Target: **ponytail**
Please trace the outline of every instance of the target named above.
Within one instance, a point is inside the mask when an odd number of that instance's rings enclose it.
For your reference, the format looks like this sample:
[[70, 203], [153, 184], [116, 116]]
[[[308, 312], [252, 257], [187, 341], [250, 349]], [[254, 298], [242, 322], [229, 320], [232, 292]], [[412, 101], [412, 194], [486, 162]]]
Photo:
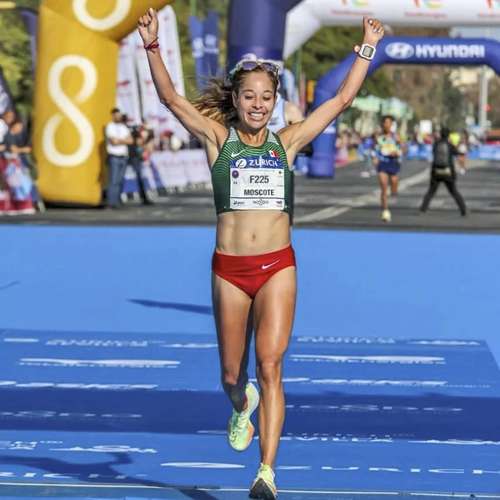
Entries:
[[234, 106], [232, 94], [234, 90], [234, 84], [228, 80], [214, 78], [210, 80], [201, 94], [195, 99], [193, 103], [195, 107], [201, 114], [210, 118], [226, 126], [234, 124], [237, 120], [237, 112]]

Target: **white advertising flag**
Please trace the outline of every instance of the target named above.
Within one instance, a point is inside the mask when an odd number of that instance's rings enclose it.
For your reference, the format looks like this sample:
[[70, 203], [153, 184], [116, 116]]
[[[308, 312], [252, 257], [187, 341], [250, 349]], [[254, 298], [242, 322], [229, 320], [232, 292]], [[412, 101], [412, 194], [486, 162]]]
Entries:
[[159, 125], [159, 115], [162, 105], [159, 100], [152, 78], [149, 66], [146, 52], [144, 48], [142, 40], [137, 30], [133, 32], [135, 48], [135, 57], [137, 68], [142, 107], [142, 115], [143, 119], [154, 131], [157, 138], [161, 132]]
[[[176, 16], [173, 8], [169, 4], [159, 12], [159, 41], [162, 58], [165, 63], [177, 92], [181, 95], [185, 95], [184, 80]], [[163, 132], [170, 131], [182, 141], [186, 142], [190, 139], [188, 133], [175, 117], [163, 105], [160, 110], [158, 118], [160, 131]]]
[[139, 92], [135, 65], [134, 48], [134, 36], [130, 35], [121, 41], [120, 46], [118, 65], [117, 90], [116, 95], [116, 105], [122, 112], [128, 116], [128, 122], [135, 124], [141, 123], [141, 112], [139, 98]]
[[[142, 104], [142, 117], [146, 123], [152, 127], [157, 138], [163, 135], [171, 133], [184, 142], [188, 142], [189, 134], [169, 110], [160, 103], [151, 74], [146, 53], [144, 49], [142, 40], [137, 30], [126, 38], [130, 40], [130, 44], [133, 48], [138, 80], [138, 86], [140, 90], [140, 100]], [[159, 41], [161, 54], [178, 94], [185, 95], [184, 81], [177, 25], [175, 14], [172, 7], [167, 6], [158, 13], [159, 25]]]

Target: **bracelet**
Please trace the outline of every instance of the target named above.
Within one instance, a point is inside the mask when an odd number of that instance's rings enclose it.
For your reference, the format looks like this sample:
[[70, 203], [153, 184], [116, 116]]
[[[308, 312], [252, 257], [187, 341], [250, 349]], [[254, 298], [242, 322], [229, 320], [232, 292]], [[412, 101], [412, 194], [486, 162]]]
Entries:
[[151, 42], [149, 44], [144, 46], [144, 48], [146, 51], [154, 49], [159, 48], [158, 37]]

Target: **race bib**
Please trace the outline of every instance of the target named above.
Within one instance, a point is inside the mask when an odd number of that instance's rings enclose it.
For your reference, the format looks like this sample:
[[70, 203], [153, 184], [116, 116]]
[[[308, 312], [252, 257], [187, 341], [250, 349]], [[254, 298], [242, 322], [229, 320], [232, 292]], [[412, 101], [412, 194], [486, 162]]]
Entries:
[[395, 144], [391, 143], [383, 143], [380, 150], [383, 156], [389, 156], [396, 155], [398, 151], [397, 147]]
[[230, 208], [238, 210], [263, 209], [276, 209], [283, 210], [285, 194], [284, 172], [284, 168], [238, 168], [238, 166], [231, 166], [230, 172], [231, 176], [230, 201]]

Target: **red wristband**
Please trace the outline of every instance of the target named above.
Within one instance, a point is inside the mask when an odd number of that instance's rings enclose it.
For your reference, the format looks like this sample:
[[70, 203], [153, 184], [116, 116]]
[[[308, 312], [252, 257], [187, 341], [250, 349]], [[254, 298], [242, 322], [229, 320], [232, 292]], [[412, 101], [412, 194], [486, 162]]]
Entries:
[[149, 50], [159, 48], [158, 38], [157, 38], [151, 42], [147, 45], [144, 46], [145, 50]]

